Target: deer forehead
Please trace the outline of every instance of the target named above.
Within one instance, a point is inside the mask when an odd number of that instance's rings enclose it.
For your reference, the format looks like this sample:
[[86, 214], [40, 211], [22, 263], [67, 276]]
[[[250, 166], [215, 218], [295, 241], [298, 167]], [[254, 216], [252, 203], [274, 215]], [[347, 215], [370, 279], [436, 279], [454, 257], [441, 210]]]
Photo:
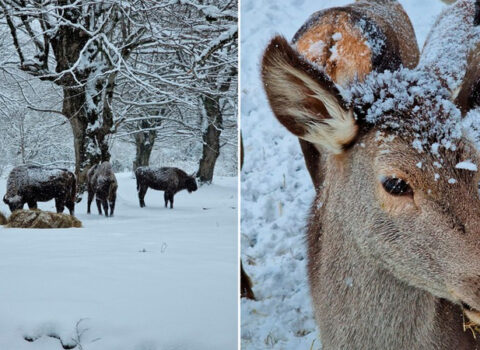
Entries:
[[480, 155], [474, 143], [464, 138], [456, 140], [456, 145], [450, 149], [443, 147], [437, 142], [424, 145], [423, 150], [419, 151], [412, 146], [412, 138], [405, 138], [391, 132], [372, 130], [357, 144], [356, 149], [361, 150], [366, 149], [367, 155], [372, 161], [373, 171], [378, 180], [385, 176], [402, 178], [413, 186], [425, 190], [435, 191], [435, 189], [448, 190], [454, 190], [461, 186], [466, 185], [470, 187], [477, 182], [480, 175]]
[[416, 70], [402, 69], [395, 72], [386, 71], [381, 73], [374, 72], [368, 75], [364, 82], [352, 86], [347, 90], [342, 91], [356, 112], [358, 120], [381, 129], [387, 129], [404, 136], [412, 136], [423, 144], [432, 143], [433, 139], [446, 146], [454, 140], [461, 137], [461, 114], [459, 109], [450, 101], [451, 95], [430, 72]]

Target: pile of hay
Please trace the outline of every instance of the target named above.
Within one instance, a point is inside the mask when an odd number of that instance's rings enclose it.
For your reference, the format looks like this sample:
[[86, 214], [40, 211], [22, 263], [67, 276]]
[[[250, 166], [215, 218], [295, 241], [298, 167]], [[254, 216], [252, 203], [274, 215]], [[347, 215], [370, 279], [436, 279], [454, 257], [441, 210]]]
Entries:
[[4, 225], [7, 224], [7, 219], [5, 215], [1, 212], [0, 213], [0, 225]]
[[82, 227], [82, 222], [73, 216], [66, 214], [43, 211], [36, 209], [38, 210], [20, 210], [14, 211], [8, 219], [6, 227], [15, 228], [59, 228]]
[[464, 332], [468, 330], [472, 332], [473, 337], [476, 339], [478, 337], [476, 336], [480, 334], [480, 312], [473, 310], [471, 310], [463, 309], [463, 330]]

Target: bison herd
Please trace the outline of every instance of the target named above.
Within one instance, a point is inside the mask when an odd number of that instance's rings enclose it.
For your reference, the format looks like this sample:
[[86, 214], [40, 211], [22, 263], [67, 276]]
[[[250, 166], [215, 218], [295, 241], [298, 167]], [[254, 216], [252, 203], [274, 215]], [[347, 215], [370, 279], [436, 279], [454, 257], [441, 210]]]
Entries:
[[[8, 205], [11, 212], [23, 208], [26, 203], [30, 209], [37, 209], [37, 203], [54, 199], [57, 213], [63, 213], [65, 206], [73, 216], [77, 191], [76, 176], [67, 169], [46, 167], [34, 165], [22, 165], [14, 168], [10, 173], [7, 180], [7, 191], [3, 198], [4, 203]], [[174, 195], [185, 188], [190, 193], [197, 190], [197, 184], [194, 175], [188, 175], [181, 169], [170, 167], [153, 168], [149, 167], [138, 167], [135, 172], [140, 207], [145, 207], [144, 198], [148, 188], [164, 191], [165, 207], [170, 203], [170, 208], [173, 208]], [[102, 215], [102, 208], [106, 216], [113, 216], [114, 213], [118, 184], [110, 162], [105, 161], [90, 168], [87, 174], [87, 184], [88, 194], [87, 213], [90, 214], [91, 204], [95, 197], [99, 214]]]

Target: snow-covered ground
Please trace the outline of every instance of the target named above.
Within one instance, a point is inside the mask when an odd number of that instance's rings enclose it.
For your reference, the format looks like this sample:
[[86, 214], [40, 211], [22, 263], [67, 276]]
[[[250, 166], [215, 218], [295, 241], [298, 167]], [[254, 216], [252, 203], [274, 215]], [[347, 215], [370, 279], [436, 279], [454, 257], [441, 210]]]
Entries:
[[[241, 230], [242, 256], [245, 269], [251, 276], [258, 301], [241, 300], [241, 340], [243, 349], [319, 349], [321, 346], [313, 317], [306, 278], [306, 258], [304, 240], [304, 227], [309, 206], [314, 194], [310, 178], [306, 170], [298, 141], [279, 124], [270, 111], [260, 82], [259, 65], [262, 53], [268, 42], [278, 32], [290, 39], [312, 12], [325, 8], [344, 5], [353, 1], [336, 0], [309, 1], [305, 0], [258, 1], [254, 0], [241, 0], [241, 123], [245, 152], [245, 160], [242, 176]], [[445, 6], [440, 0], [400, 0], [412, 20], [420, 47], [423, 43], [436, 17]]]
[[[183, 190], [175, 196], [175, 206], [173, 210], [163, 208], [163, 192], [148, 190], [146, 197], [147, 208], [139, 208], [134, 179], [127, 173], [117, 174], [119, 185], [115, 215], [112, 219], [98, 216], [95, 204], [91, 215], [87, 215], [85, 198], [76, 208], [77, 217], [83, 222], [84, 228], [51, 230], [13, 229], [0, 228], [0, 349], [29, 350], [49, 350], [62, 349], [58, 339], [42, 335], [60, 335], [64, 344], [74, 344], [79, 336], [82, 343], [75, 349], [84, 350], [216, 350], [236, 349], [237, 342], [237, 177], [216, 177], [212, 185], [203, 187], [191, 194]], [[54, 201], [39, 204], [41, 209], [55, 211]], [[4, 194], [5, 180], [0, 180], [0, 193]], [[26, 342], [23, 337], [40, 338], [33, 342]], [[1, 202], [0, 210], [5, 213], [9, 210]]]

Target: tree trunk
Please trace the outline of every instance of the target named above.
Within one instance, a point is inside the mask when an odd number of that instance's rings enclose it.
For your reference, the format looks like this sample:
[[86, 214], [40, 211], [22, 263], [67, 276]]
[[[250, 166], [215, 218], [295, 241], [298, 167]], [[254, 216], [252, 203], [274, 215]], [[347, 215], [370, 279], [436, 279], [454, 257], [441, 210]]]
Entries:
[[156, 135], [156, 130], [148, 130], [150, 131], [145, 131], [135, 134], [136, 156], [133, 165], [133, 172], [140, 166], [148, 166], [152, 150], [154, 146]]
[[[112, 105], [116, 77], [118, 73], [116, 59], [112, 57], [107, 46], [100, 37], [115, 34], [115, 25], [126, 18], [122, 14], [111, 17], [112, 13], [120, 12], [115, 6], [111, 7], [92, 3], [76, 2], [69, 0], [56, 0], [59, 9], [47, 15], [42, 6], [28, 5], [26, 1], [8, 2], [8, 7], [2, 1], [0, 5], [10, 30], [20, 62], [20, 68], [28, 73], [41, 79], [51, 81], [62, 87], [64, 95], [62, 112], [70, 122], [74, 138], [75, 158], [75, 170], [79, 196], [85, 191], [86, 174], [91, 166], [101, 161], [110, 160], [110, 154], [108, 149], [107, 136], [114, 132]], [[35, 43], [37, 54], [26, 59], [18, 41], [16, 22], [11, 18], [13, 8], [15, 8], [15, 16], [20, 18], [24, 27], [23, 31]], [[140, 45], [141, 41], [137, 42], [146, 30], [145, 28], [134, 33], [122, 33], [123, 43], [113, 56], [120, 54], [123, 60], [127, 59], [136, 45]], [[43, 42], [27, 25], [33, 22], [38, 19], [43, 35]], [[50, 52], [55, 58], [57, 76], [52, 73], [49, 64]], [[93, 39], [89, 30], [93, 30], [99, 23], [103, 24], [98, 29], [99, 38]], [[51, 22], [55, 16], [62, 17]], [[33, 55], [33, 51], [27, 53]]]
[[223, 125], [222, 126], [223, 120], [219, 102], [219, 97], [207, 97], [202, 98], [206, 114], [208, 125], [203, 135], [203, 148], [202, 157], [200, 161], [197, 176], [201, 183], [211, 183], [214, 172], [215, 164], [220, 152], [220, 137]]
[[102, 161], [106, 161], [110, 159], [110, 155], [106, 138], [105, 128], [96, 126], [98, 123], [99, 116], [91, 111], [87, 112], [85, 106], [86, 96], [85, 87], [70, 88], [64, 87], [63, 113], [68, 119], [72, 128], [74, 139], [75, 161], [75, 174], [77, 178], [77, 190], [78, 196], [77, 200], [80, 201], [82, 195], [86, 188], [86, 175], [91, 166]]

